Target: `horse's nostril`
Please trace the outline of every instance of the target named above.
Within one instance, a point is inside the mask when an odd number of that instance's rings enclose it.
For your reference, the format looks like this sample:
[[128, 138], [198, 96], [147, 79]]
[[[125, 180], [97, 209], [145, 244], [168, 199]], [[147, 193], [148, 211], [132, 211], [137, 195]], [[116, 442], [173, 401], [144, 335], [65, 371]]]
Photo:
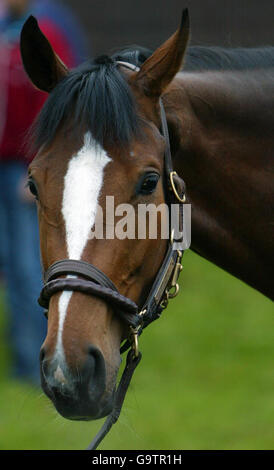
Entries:
[[104, 388], [105, 384], [106, 373], [105, 368], [105, 364], [103, 356], [99, 349], [92, 345], [89, 345], [88, 350], [88, 358], [85, 367], [88, 373], [90, 385], [93, 386], [96, 382], [96, 387], [100, 389]]
[[40, 355], [39, 360], [40, 358], [40, 364], [42, 377], [46, 377], [47, 375], [47, 370], [49, 365], [49, 361], [47, 359], [47, 353], [46, 348], [42, 346], [40, 350]]
[[97, 356], [95, 348], [91, 347], [92, 348], [88, 348], [88, 353], [87, 358], [81, 371], [81, 382], [86, 383], [93, 379], [95, 375], [96, 367], [96, 358]]
[[41, 347], [40, 352], [40, 362], [42, 362], [44, 360], [46, 352], [45, 353], [45, 348], [43, 347]]

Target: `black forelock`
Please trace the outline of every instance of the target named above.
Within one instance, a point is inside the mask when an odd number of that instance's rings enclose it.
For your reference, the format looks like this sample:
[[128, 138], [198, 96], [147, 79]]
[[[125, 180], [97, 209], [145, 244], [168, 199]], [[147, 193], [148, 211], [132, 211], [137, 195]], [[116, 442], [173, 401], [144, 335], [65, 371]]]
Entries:
[[111, 57], [101, 56], [93, 60], [88, 61], [71, 71], [55, 88], [50, 94], [33, 127], [32, 136], [36, 150], [43, 145], [47, 145], [51, 143], [60, 126], [70, 128], [70, 134], [79, 133], [79, 129], [90, 131], [94, 139], [101, 144], [127, 144], [138, 131], [138, 120], [133, 96], [125, 78], [119, 70], [115, 61]]

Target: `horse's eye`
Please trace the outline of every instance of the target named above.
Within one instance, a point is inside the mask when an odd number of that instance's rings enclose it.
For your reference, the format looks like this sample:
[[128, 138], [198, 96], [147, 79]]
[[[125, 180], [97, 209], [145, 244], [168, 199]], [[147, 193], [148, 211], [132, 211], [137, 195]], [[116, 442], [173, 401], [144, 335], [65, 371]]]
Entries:
[[160, 176], [158, 173], [154, 172], [150, 172], [145, 174], [139, 182], [138, 186], [137, 187], [137, 194], [141, 194], [145, 195], [148, 194], [152, 194], [155, 190], [157, 186]]
[[27, 183], [27, 185], [29, 188], [30, 192], [34, 195], [37, 200], [38, 198], [38, 192], [37, 187], [35, 183], [32, 178], [30, 178]]

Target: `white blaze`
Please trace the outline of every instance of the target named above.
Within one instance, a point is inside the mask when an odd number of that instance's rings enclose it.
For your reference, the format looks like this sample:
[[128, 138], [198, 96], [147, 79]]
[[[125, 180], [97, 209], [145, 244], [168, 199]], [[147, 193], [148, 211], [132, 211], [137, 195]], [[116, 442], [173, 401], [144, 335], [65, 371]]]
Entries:
[[[103, 175], [105, 166], [111, 161], [103, 148], [94, 140], [89, 132], [84, 135], [84, 144], [77, 154], [70, 159], [64, 181], [64, 187], [62, 205], [62, 214], [65, 222], [67, 254], [69, 259], [80, 260], [85, 247], [89, 238], [90, 232], [94, 225], [100, 192], [103, 184]], [[62, 341], [62, 335], [67, 309], [73, 292], [64, 291], [61, 295], [59, 301], [59, 324], [56, 351], [57, 355], [64, 357]]]
[[62, 212], [65, 223], [67, 249], [69, 258], [79, 260], [86, 245], [91, 230], [95, 222], [99, 195], [103, 182], [103, 174], [104, 168], [110, 160], [103, 148], [93, 140], [91, 134], [87, 133], [84, 138], [84, 145], [76, 155], [70, 160], [64, 182], [64, 187], [62, 208]]

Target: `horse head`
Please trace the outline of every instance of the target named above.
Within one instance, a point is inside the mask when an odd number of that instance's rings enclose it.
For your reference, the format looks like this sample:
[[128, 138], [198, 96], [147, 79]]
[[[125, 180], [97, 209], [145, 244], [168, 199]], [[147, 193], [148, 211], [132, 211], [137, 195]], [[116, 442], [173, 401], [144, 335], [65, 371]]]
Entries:
[[[162, 133], [160, 99], [181, 67], [187, 45], [189, 30], [186, 10], [179, 29], [138, 68], [128, 67], [112, 58], [103, 56], [88, 62], [73, 70], [69, 71], [54, 51], [33, 17], [28, 18], [22, 31], [21, 50], [25, 69], [35, 87], [50, 94], [34, 127], [34, 137], [37, 153], [29, 168], [29, 187], [37, 201], [39, 224], [42, 267], [45, 272], [59, 260], [71, 260], [85, 262], [97, 268], [113, 283], [120, 294], [140, 307], [144, 302], [163, 262], [167, 249], [167, 239], [161, 237], [161, 221], [165, 226], [169, 223], [167, 214], [161, 220], [158, 212], [156, 222], [156, 236], [118, 236], [119, 223], [123, 230], [123, 207], [133, 207], [134, 221], [139, 204], [159, 206], [165, 202], [165, 172], [164, 157], [166, 143]], [[103, 297], [67, 289], [57, 291], [50, 296], [48, 308], [48, 332], [40, 355], [42, 387], [60, 414], [69, 419], [98, 419], [108, 414], [112, 408], [117, 376], [120, 364], [120, 345], [129, 335], [129, 326], [116, 315], [112, 304]], [[77, 274], [59, 273], [59, 281], [79, 279]], [[98, 221], [101, 221], [101, 236], [90, 236]], [[109, 218], [109, 205], [113, 201], [113, 208], [120, 208], [113, 219]]]

